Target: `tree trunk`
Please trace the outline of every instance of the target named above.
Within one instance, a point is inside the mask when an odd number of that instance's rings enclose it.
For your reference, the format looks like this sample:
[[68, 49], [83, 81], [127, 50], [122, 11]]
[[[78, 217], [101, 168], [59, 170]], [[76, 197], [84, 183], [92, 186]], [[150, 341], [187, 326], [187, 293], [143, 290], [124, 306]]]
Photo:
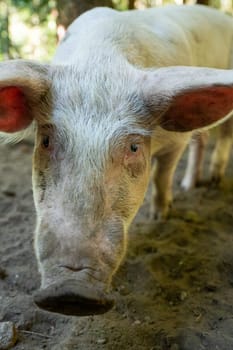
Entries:
[[201, 5], [205, 5], [208, 6], [209, 5], [209, 1], [207, 0], [197, 0], [196, 3]]
[[135, 0], [128, 0], [128, 9], [135, 9]]
[[77, 17], [86, 11], [99, 6], [105, 6], [112, 7], [113, 9], [113, 5], [112, 0], [68, 0], [70, 1], [64, 0], [57, 0], [57, 4], [58, 14], [57, 24], [64, 27], [65, 28], [67, 28], [72, 21]]

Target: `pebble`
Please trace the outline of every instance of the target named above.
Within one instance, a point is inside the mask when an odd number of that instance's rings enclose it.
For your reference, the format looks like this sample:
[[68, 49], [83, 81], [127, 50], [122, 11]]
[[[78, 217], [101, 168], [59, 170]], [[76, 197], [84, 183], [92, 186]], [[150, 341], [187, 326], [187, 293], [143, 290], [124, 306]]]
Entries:
[[97, 340], [97, 344], [106, 344], [107, 343], [107, 339], [103, 338], [101, 338]]
[[186, 293], [188, 292], [182, 291], [180, 295], [180, 300], [183, 301], [187, 298], [188, 294]]
[[17, 333], [14, 324], [11, 322], [0, 322], [0, 350], [6, 350], [12, 348], [15, 344], [17, 340]]
[[133, 325], [140, 325], [141, 323], [141, 321], [139, 320], [135, 320], [133, 323]]

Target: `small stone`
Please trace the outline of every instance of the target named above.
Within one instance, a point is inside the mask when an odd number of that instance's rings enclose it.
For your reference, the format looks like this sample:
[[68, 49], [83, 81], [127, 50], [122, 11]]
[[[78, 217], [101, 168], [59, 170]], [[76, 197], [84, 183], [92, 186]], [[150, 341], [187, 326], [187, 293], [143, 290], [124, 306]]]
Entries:
[[107, 339], [103, 338], [101, 338], [97, 340], [97, 344], [102, 344], [100, 345], [105, 344], [107, 343]]
[[188, 294], [186, 293], [188, 292], [182, 291], [180, 295], [180, 300], [183, 301], [187, 298]]
[[140, 325], [141, 323], [141, 321], [139, 320], [135, 320], [133, 324], [134, 325]]
[[17, 340], [17, 333], [14, 324], [11, 322], [0, 322], [0, 350], [6, 350], [12, 348], [15, 344]]

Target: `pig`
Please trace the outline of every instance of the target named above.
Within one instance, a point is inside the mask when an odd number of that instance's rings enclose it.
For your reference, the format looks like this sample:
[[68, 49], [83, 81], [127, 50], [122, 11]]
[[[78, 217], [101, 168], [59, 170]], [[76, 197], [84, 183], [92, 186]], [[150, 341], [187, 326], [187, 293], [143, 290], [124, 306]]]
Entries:
[[233, 119], [232, 117], [227, 120], [227, 121], [223, 123], [219, 126], [217, 142], [212, 155], [210, 167], [211, 181], [215, 183], [219, 183], [223, 177], [230, 157], [232, 147], [233, 137]]
[[233, 26], [232, 18], [215, 10], [197, 6], [169, 6], [162, 8], [121, 12], [105, 8], [96, 8], [79, 17], [69, 28], [50, 65], [28, 60], [13, 60], [0, 63], [0, 129], [4, 139], [19, 139], [31, 125], [35, 125], [35, 140], [32, 181], [37, 220], [35, 232], [35, 248], [41, 279], [40, 289], [34, 293], [35, 304], [48, 311], [77, 316], [103, 313], [111, 309], [114, 303], [111, 291], [111, 281], [125, 255], [127, 247], [127, 230], [142, 202], [149, 182], [152, 158], [156, 157], [157, 167], [152, 177], [155, 189], [152, 201], [152, 217], [162, 218], [166, 217], [172, 198], [172, 179], [178, 161], [194, 130], [203, 130], [220, 122], [226, 121], [233, 108], [233, 72], [232, 68]]
[[[233, 116], [226, 121], [218, 126], [216, 143], [214, 149], [212, 153], [211, 160], [209, 168], [210, 175], [210, 179], [207, 180], [207, 183], [218, 185], [223, 178], [230, 156], [232, 147], [233, 139]], [[202, 131], [204, 132], [193, 133], [189, 146], [188, 161], [184, 177], [181, 183], [182, 188], [187, 191], [191, 189], [200, 184], [203, 184], [203, 178], [202, 178], [204, 155], [205, 148], [207, 143], [209, 134], [208, 131]]]

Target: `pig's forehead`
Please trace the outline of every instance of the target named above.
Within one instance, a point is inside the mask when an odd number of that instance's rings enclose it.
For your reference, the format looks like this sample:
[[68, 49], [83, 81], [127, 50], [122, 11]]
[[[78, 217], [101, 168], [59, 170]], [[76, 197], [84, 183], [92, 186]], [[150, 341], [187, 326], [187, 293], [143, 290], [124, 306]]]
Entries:
[[135, 123], [134, 119], [129, 117], [122, 120], [112, 120], [109, 118], [105, 123], [101, 120], [96, 122], [91, 118], [78, 118], [75, 112], [70, 110], [70, 114], [66, 117], [58, 112], [54, 118], [55, 130], [55, 142], [59, 145], [63, 153], [62, 160], [62, 167], [66, 173], [60, 177], [65, 178], [68, 169], [73, 178], [78, 179], [79, 182], [87, 184], [85, 186], [92, 186], [91, 184], [101, 181], [112, 157], [117, 155], [121, 156], [119, 152], [114, 152], [120, 149], [124, 150], [129, 134], [146, 134], [146, 131]]
[[109, 66], [104, 69], [104, 65], [96, 65], [92, 64], [91, 66], [87, 65], [81, 68], [74, 66], [60, 67], [55, 69], [52, 73], [51, 79], [52, 83], [52, 97], [54, 106], [60, 108], [78, 108], [84, 114], [94, 114], [108, 113], [114, 110], [122, 113], [130, 108], [140, 110], [142, 109], [142, 100], [140, 96], [141, 93], [138, 84], [138, 78], [136, 73], [123, 68], [120, 72], [118, 68], [109, 70]]
[[104, 160], [108, 156], [110, 147], [120, 142], [124, 136], [131, 134], [149, 134], [142, 122], [142, 118], [146, 113], [144, 103], [134, 79], [136, 78], [126, 72], [121, 72], [115, 71], [110, 74], [103, 70], [80, 71], [73, 67], [67, 67], [56, 72], [53, 78], [52, 91], [53, 106], [52, 121], [56, 126], [58, 141], [65, 144], [67, 150], [77, 149], [82, 149], [82, 157], [85, 152], [93, 158], [96, 152], [101, 153]]
[[[148, 131], [142, 126], [138, 122], [136, 114], [131, 111], [129, 111], [123, 115], [120, 111], [116, 112], [116, 109], [106, 112], [106, 111], [95, 113], [87, 108], [81, 108], [78, 106], [70, 104], [62, 106], [61, 104], [53, 111], [52, 121], [54, 125], [56, 143], [62, 146], [63, 151], [66, 155], [66, 161], [71, 160], [77, 170], [86, 176], [91, 169], [91, 178], [95, 169], [97, 174], [105, 168], [114, 151], [127, 142], [129, 135], [133, 134], [148, 135]], [[79, 177], [81, 176], [79, 172]]]
[[108, 139], [114, 134], [122, 133], [124, 129], [126, 133], [133, 133], [135, 128], [142, 128], [142, 121], [147, 112], [143, 98], [137, 86], [131, 81], [124, 77], [120, 77], [117, 82], [111, 77], [113, 83], [107, 81], [103, 75], [95, 76], [91, 79], [76, 72], [75, 74], [65, 74], [62, 70], [62, 74], [57, 76], [53, 83], [52, 91], [53, 107], [52, 120], [59, 129], [63, 129], [65, 132], [77, 134], [82, 138], [87, 138], [91, 135], [97, 136], [101, 134], [104, 137]]
[[94, 112], [86, 108], [80, 108], [80, 106], [66, 106], [66, 108], [58, 108], [54, 110], [52, 119], [56, 132], [56, 136], [58, 140], [67, 146], [75, 146], [81, 149], [85, 148], [95, 154], [94, 150], [105, 151], [108, 153], [111, 147], [118, 146], [120, 142], [124, 142], [129, 135], [136, 134], [148, 136], [150, 133], [140, 121], [140, 116], [130, 110], [125, 110], [123, 114], [121, 110], [114, 109], [110, 111], [102, 111]]

